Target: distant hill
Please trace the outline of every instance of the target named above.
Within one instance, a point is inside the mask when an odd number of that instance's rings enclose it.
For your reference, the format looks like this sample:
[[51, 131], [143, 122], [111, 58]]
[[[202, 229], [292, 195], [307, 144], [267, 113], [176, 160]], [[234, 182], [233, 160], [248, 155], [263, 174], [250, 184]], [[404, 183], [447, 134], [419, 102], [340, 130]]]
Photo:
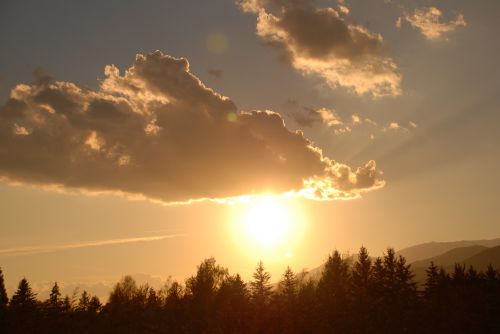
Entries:
[[411, 263], [413, 267], [423, 267], [427, 268], [432, 261], [437, 267], [441, 266], [445, 267], [454, 266], [455, 263], [462, 263], [467, 259], [484, 251], [490, 249], [484, 246], [478, 245], [472, 246], [455, 248], [444, 253], [443, 254], [426, 259], [417, 261]]
[[415, 280], [420, 283], [424, 283], [426, 276], [426, 269], [432, 260], [436, 266], [444, 268], [447, 272], [451, 273], [453, 270], [456, 263], [463, 264], [467, 267], [471, 266], [480, 271], [484, 271], [490, 263], [495, 269], [500, 269], [500, 246], [490, 248], [483, 246], [476, 245], [474, 246], [457, 248], [449, 251], [441, 255], [424, 260], [416, 261], [411, 263], [415, 276]]
[[500, 246], [496, 246], [485, 250], [469, 258], [464, 261], [466, 265], [471, 265], [475, 268], [479, 270], [485, 270], [490, 263], [495, 269], [500, 269]]
[[[455, 263], [460, 263], [469, 266], [471, 265], [478, 270], [484, 270], [491, 263], [495, 268], [500, 269], [500, 238], [488, 240], [469, 240], [449, 242], [431, 242], [413, 246], [397, 251], [397, 254], [405, 257], [408, 263], [410, 263], [415, 274], [415, 282], [424, 283], [426, 275], [425, 270], [429, 267], [431, 260], [438, 267], [444, 267], [449, 273], [453, 270]], [[312, 279], [314, 281], [319, 281], [325, 264], [319, 266], [307, 271], [307, 274], [303, 276], [304, 280]], [[351, 264], [355, 262], [357, 258], [357, 253], [346, 258]], [[376, 259], [372, 256], [372, 260]]]
[[425, 243], [413, 246], [399, 250], [397, 254], [404, 256], [407, 260], [407, 262], [411, 263], [416, 261], [428, 259], [445, 253], [453, 249], [474, 246], [482, 246], [492, 248], [490, 247], [500, 246], [500, 238], [495, 239], [487, 240], [469, 240], [449, 242], [433, 242]]
[[[304, 275], [300, 278], [304, 281], [312, 280], [313, 281], [319, 281], [322, 275], [322, 274], [325, 264], [321, 264], [321, 265], [312, 269], [308, 270], [305, 271], [305, 275]], [[357, 254], [353, 254], [346, 257], [343, 257], [351, 264], [352, 264], [356, 261], [358, 256]]]

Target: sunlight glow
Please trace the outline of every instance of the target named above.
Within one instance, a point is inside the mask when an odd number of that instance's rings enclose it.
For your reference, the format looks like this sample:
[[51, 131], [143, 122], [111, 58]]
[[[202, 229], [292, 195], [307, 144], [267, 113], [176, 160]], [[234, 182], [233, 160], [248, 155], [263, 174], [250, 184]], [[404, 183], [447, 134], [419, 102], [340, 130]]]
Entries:
[[296, 201], [290, 199], [286, 199], [270, 196], [262, 196], [249, 199], [243, 203], [234, 204], [230, 223], [232, 236], [237, 246], [253, 260], [265, 260], [282, 262], [292, 257], [304, 233], [304, 221]]
[[283, 240], [290, 232], [292, 221], [285, 207], [276, 201], [267, 200], [251, 205], [245, 215], [244, 219], [245, 229], [249, 236], [262, 246], [269, 247]]

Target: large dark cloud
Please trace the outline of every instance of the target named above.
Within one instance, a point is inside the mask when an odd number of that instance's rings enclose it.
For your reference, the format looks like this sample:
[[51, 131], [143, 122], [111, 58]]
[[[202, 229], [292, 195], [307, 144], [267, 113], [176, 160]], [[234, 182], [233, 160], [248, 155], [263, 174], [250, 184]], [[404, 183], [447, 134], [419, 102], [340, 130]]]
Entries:
[[12, 89], [10, 98], [0, 109], [0, 177], [7, 180], [43, 186], [56, 186], [94, 191], [106, 191], [137, 195], [164, 202], [178, 202], [208, 198], [217, 199], [263, 193], [280, 193], [293, 191], [306, 197], [321, 199], [349, 198], [358, 196], [362, 192], [383, 186], [373, 162], [355, 171], [326, 157], [300, 133], [288, 130], [279, 114], [270, 111], [238, 112], [233, 102], [207, 87], [189, 71], [188, 60], [173, 58], [158, 51], [147, 55], [137, 55], [135, 63], [121, 75], [118, 69], [112, 65], [105, 68], [105, 77], [98, 91], [86, 89], [72, 83], [57, 81], [46, 76], [29, 85], [21, 84]]
[[304, 74], [314, 74], [322, 77], [331, 87], [342, 86], [352, 90], [358, 94], [370, 94], [374, 96], [395, 95], [400, 94], [400, 84], [401, 78], [397, 71], [397, 66], [389, 57], [384, 54], [383, 39], [381, 35], [372, 33], [362, 26], [356, 24], [348, 23], [345, 17], [350, 11], [342, 2], [335, 8], [317, 8], [313, 0], [274, 0], [270, 1], [248, 0], [240, 0], [239, 5], [245, 12], [253, 12], [257, 14], [257, 34], [267, 45], [279, 48], [284, 58], [288, 60], [294, 68]]

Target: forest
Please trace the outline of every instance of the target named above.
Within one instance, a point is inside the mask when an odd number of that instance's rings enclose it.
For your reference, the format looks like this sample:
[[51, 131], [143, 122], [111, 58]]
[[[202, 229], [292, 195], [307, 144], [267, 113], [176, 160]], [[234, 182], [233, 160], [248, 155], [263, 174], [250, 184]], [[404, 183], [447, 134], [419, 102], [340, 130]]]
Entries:
[[417, 285], [410, 265], [392, 249], [387, 249], [382, 257], [372, 258], [363, 246], [353, 262], [336, 251], [329, 255], [319, 279], [310, 279], [305, 272], [295, 273], [289, 266], [280, 278], [273, 280], [262, 262], [258, 263], [250, 281], [246, 282], [237, 274], [231, 274], [212, 257], [199, 263], [196, 274], [182, 282], [171, 281], [158, 291], [146, 285], [138, 285], [129, 275], [122, 278], [113, 288], [106, 303], [84, 291], [80, 296], [61, 296], [59, 285], [55, 283], [47, 300], [38, 300], [27, 279], [21, 280], [15, 293], [9, 298], [6, 292], [2, 271], [0, 269], [0, 333], [500, 333], [500, 272], [490, 265], [484, 273], [457, 263], [450, 272], [431, 263], [427, 269], [425, 282]]

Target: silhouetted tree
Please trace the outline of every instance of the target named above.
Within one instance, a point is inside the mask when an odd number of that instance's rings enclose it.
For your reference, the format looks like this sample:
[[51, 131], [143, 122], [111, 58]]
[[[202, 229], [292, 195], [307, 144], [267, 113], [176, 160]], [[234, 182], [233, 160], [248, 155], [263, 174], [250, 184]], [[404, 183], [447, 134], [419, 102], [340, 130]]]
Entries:
[[412, 279], [416, 276], [411, 269], [411, 265], [406, 263], [406, 259], [400, 255], [397, 260], [396, 267], [397, 283], [398, 295], [399, 301], [405, 303], [412, 302], [416, 292], [416, 284]]
[[191, 329], [194, 332], [198, 332], [205, 328], [210, 328], [213, 314], [213, 309], [216, 293], [228, 275], [228, 270], [216, 264], [215, 258], [210, 258], [203, 261], [198, 267], [197, 274], [194, 276], [186, 280], [186, 288], [190, 303], [191, 315], [192, 317], [190, 321]]
[[272, 287], [270, 283], [271, 275], [265, 269], [262, 261], [260, 261], [257, 266], [255, 271], [252, 275], [253, 279], [250, 283], [251, 296], [254, 303], [257, 307], [262, 307], [268, 303], [270, 298], [271, 294]]
[[15, 311], [19, 310], [20, 311], [33, 311], [37, 304], [36, 297], [35, 293], [33, 293], [32, 289], [28, 282], [26, 278], [23, 278], [20, 282], [17, 290], [13, 296], [10, 303], [10, 308]]
[[67, 295], [63, 298], [62, 305], [62, 309], [65, 313], [69, 313], [73, 311], [73, 304], [72, 298], [71, 298]]
[[278, 331], [284, 333], [289, 333], [293, 332], [297, 325], [297, 314], [296, 310], [297, 306], [298, 278], [288, 265], [278, 285], [278, 292], [276, 300], [276, 304], [278, 311], [279, 321], [281, 324]]
[[287, 303], [293, 304], [295, 302], [295, 298], [297, 293], [298, 283], [297, 278], [295, 274], [289, 266], [287, 266], [286, 270], [283, 275], [282, 279], [279, 283], [279, 293], [283, 296]]
[[4, 278], [3, 273], [1, 267], [0, 269], [0, 312], [4, 310], [6, 310], [8, 303], [9, 302], [5, 286]]
[[318, 300], [322, 309], [321, 320], [325, 330], [329, 332], [346, 332], [348, 327], [348, 315], [350, 310], [349, 293], [350, 272], [348, 263], [343, 259], [338, 251], [334, 251], [333, 255], [329, 256], [327, 260], [321, 277], [318, 283]]
[[270, 283], [271, 275], [265, 269], [261, 260], [257, 266], [252, 276], [254, 278], [250, 283], [250, 291], [253, 313], [253, 324], [252, 328], [254, 333], [262, 333], [269, 332], [269, 324], [271, 323], [270, 319], [271, 315], [269, 311], [269, 305], [272, 293], [272, 287]]
[[276, 291], [272, 292], [271, 277], [260, 261], [248, 288], [238, 274], [231, 275], [212, 258], [205, 260], [198, 266], [196, 274], [186, 280], [186, 288], [176, 282], [169, 281], [163, 289], [157, 290], [147, 285], [138, 286], [131, 276], [126, 276], [115, 285], [106, 304], [102, 306], [98, 298], [85, 291], [78, 296], [77, 291], [63, 299], [57, 282], [52, 288], [49, 298], [42, 303], [38, 302], [27, 280], [22, 279], [8, 306], [1, 270], [0, 275], [0, 297], [6, 321], [0, 323], [0, 333], [141, 333], [365, 333], [500, 333], [500, 274], [490, 265], [484, 272], [458, 263], [449, 274], [444, 268], [438, 268], [432, 263], [426, 271], [427, 275], [421, 294], [417, 292], [411, 267], [403, 258], [389, 248], [383, 257], [371, 261], [367, 250], [362, 247], [353, 266], [336, 251], [327, 260], [319, 280], [314, 280], [304, 272], [297, 275], [288, 267], [278, 283]]
[[93, 296], [90, 300], [88, 308], [88, 312], [96, 314], [99, 313], [102, 307], [102, 305], [98, 297], [97, 296]]
[[357, 260], [353, 266], [351, 276], [351, 288], [353, 313], [357, 316], [358, 320], [352, 324], [353, 332], [357, 332], [364, 333], [369, 331], [372, 326], [369, 318], [372, 313], [373, 304], [372, 297], [370, 293], [370, 289], [372, 286], [372, 274], [373, 270], [372, 265], [372, 261], [366, 248], [365, 247], [361, 247], [358, 254]]
[[38, 317], [38, 313], [36, 296], [26, 278], [23, 278], [19, 283], [18, 288], [12, 297], [9, 305], [10, 321], [10, 327], [13, 333], [27, 333], [32, 332], [36, 326], [36, 321]]
[[188, 310], [186, 301], [184, 297], [184, 289], [182, 285], [176, 281], [174, 281], [165, 285], [165, 299], [162, 320], [163, 318], [163, 327], [169, 331], [173, 333], [179, 333], [185, 331]]
[[370, 281], [372, 273], [372, 262], [370, 258], [367, 250], [365, 247], [361, 247], [359, 251], [357, 260], [354, 264], [352, 270], [352, 276], [351, 281], [354, 290], [366, 292], [370, 286]]
[[130, 276], [124, 276], [114, 287], [110, 295], [108, 303], [104, 309], [104, 313], [108, 318], [108, 324], [111, 329], [124, 333], [140, 332], [143, 324], [141, 321], [140, 316], [142, 312], [141, 304], [138, 298], [139, 293], [139, 289], [135, 280]]
[[51, 310], [58, 310], [61, 308], [62, 304], [61, 293], [58, 285], [56, 281], [53, 287], [52, 288], [48, 299], [47, 302], [48, 305]]
[[238, 274], [232, 276], [228, 276], [223, 282], [218, 292], [216, 299], [216, 307], [217, 331], [224, 333], [242, 333], [247, 329], [248, 323], [248, 308], [249, 294], [246, 285]]
[[0, 332], [6, 329], [7, 314], [7, 310], [8, 302], [9, 302], [5, 286], [3, 274], [1, 267], [0, 269]]
[[441, 279], [438, 267], [436, 266], [435, 265], [433, 261], [431, 261], [430, 265], [426, 270], [426, 279], [424, 284], [425, 290], [426, 295], [431, 295], [435, 293], [439, 286], [441, 282]]
[[299, 286], [297, 296], [297, 333], [319, 332], [317, 324], [318, 307], [316, 289], [316, 282], [311, 279], [304, 280], [305, 272], [299, 278]]
[[79, 299], [77, 307], [77, 310], [81, 312], [86, 312], [88, 309], [90, 305], [90, 297], [88, 293], [84, 290], [82, 293], [80, 298]]

